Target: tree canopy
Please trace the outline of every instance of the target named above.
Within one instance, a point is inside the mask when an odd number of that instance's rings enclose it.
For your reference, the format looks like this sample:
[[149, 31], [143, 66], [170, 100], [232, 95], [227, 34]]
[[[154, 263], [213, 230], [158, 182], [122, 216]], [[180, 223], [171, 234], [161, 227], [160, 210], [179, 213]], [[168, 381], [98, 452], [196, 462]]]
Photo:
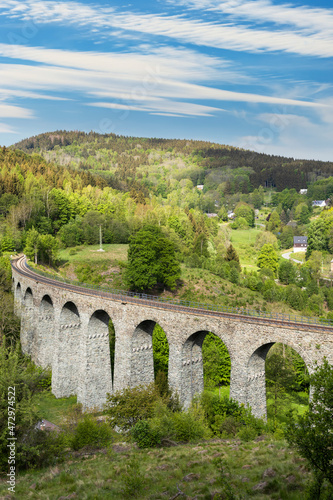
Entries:
[[145, 226], [130, 238], [128, 254], [128, 266], [126, 272], [126, 281], [131, 290], [142, 291], [151, 290], [156, 284], [165, 287], [175, 289], [177, 281], [180, 277], [180, 266], [175, 254], [175, 248], [173, 244], [162, 232], [157, 226]]

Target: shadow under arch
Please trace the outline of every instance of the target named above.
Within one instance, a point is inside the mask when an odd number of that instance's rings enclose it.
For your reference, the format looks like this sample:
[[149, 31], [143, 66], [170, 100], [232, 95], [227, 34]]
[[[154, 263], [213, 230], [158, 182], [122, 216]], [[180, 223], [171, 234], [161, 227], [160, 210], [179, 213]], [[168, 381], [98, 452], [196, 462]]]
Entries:
[[113, 324], [108, 313], [103, 310], [96, 310], [91, 316], [88, 323], [88, 329], [86, 338], [85, 357], [85, 367], [84, 371], [85, 375], [85, 380], [81, 382], [81, 388], [79, 391], [79, 399], [85, 402], [85, 408], [102, 408], [106, 401], [106, 397], [107, 393], [112, 393], [113, 385], [111, 354], [110, 344], [112, 345], [113, 339], [109, 332], [113, 329]]
[[[22, 349], [25, 354], [30, 355], [35, 362], [37, 361], [36, 348], [36, 326], [34, 314], [34, 300], [32, 291], [30, 287], [25, 290], [24, 297], [22, 302], [21, 315], [21, 339]], [[18, 283], [17, 289], [22, 291]]]
[[278, 346], [286, 346], [289, 351], [293, 353], [295, 359], [303, 361], [305, 369], [307, 370], [306, 362], [300, 354], [291, 345], [272, 342], [261, 345], [253, 352], [248, 361], [247, 368], [246, 400], [248, 405], [252, 407], [252, 413], [259, 418], [267, 418], [267, 400], [266, 387], [267, 383], [266, 376], [266, 369], [267, 359]]
[[147, 385], [154, 382], [158, 370], [162, 370], [167, 374], [168, 370], [169, 354], [169, 346], [167, 338], [163, 329], [155, 320], [143, 320], [135, 329], [131, 341], [131, 371], [130, 384], [132, 388], [138, 385]]
[[80, 326], [76, 323], [80, 322], [80, 317], [79, 312], [77, 307], [73, 302], [69, 301], [67, 302], [66, 302], [62, 308], [60, 316], [60, 323], [63, 327], [64, 325], [70, 328], [76, 326]]
[[227, 354], [226, 358], [227, 370], [229, 373], [229, 380], [230, 378], [230, 357], [227, 347], [219, 336], [214, 333], [207, 330], [201, 330], [190, 335], [183, 345], [182, 350], [182, 363], [181, 386], [181, 401], [185, 408], [189, 407], [195, 394], [200, 394], [204, 388], [204, 370], [203, 347], [206, 338], [209, 339], [216, 340], [223, 345]]
[[81, 326], [81, 320], [77, 306], [73, 302], [69, 301], [64, 304], [61, 310], [59, 322], [58, 339], [58, 344], [57, 351], [54, 357], [54, 368], [52, 371], [52, 386], [54, 394], [58, 397], [66, 397], [77, 394], [79, 379], [80, 381], [80, 371], [82, 352], [82, 344], [80, 336]]
[[52, 367], [53, 359], [53, 348], [52, 348], [54, 336], [55, 325], [54, 308], [52, 300], [49, 295], [44, 295], [41, 301], [39, 306], [38, 325], [38, 360], [40, 365], [44, 368], [48, 367]]

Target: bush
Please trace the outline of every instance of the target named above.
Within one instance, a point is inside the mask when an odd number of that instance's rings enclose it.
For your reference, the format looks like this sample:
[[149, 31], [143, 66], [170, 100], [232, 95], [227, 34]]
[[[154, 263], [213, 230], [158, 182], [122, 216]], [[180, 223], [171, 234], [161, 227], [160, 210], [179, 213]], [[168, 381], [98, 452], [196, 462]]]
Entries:
[[57, 433], [56, 431], [40, 430], [32, 427], [25, 435], [18, 448], [17, 457], [17, 467], [20, 469], [29, 469], [45, 467], [64, 461], [67, 449], [70, 441], [67, 435], [63, 432]]
[[87, 446], [97, 448], [101, 448], [105, 446], [110, 442], [111, 438], [111, 428], [107, 423], [103, 422], [98, 422], [90, 415], [85, 415], [82, 421], [79, 422], [73, 434], [72, 441], [72, 449], [77, 450]]
[[105, 413], [110, 417], [111, 425], [125, 431], [131, 429], [138, 421], [147, 419], [152, 417], [154, 413], [154, 408], [157, 403], [162, 400], [154, 383], [147, 386], [138, 386], [131, 388], [130, 387], [126, 388], [122, 391], [118, 391], [112, 394], [107, 394], [107, 402], [105, 406]]
[[176, 413], [172, 416], [174, 424], [175, 434], [175, 439], [178, 441], [183, 441], [188, 442], [210, 437], [210, 432], [206, 422], [202, 408], [198, 405], [197, 407], [193, 406], [186, 411], [180, 413]]
[[142, 420], [137, 422], [131, 431], [131, 435], [136, 442], [139, 448], [147, 448], [156, 446], [161, 443], [161, 433], [156, 428], [152, 428], [148, 421]]

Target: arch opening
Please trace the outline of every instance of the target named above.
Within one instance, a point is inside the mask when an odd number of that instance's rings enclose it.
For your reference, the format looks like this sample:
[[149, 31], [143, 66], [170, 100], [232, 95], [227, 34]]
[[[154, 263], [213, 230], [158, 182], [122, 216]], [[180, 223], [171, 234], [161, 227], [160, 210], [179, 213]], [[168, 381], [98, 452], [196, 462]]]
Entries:
[[52, 386], [54, 394], [58, 397], [67, 397], [71, 395], [77, 394], [78, 386], [80, 378], [80, 370], [83, 347], [80, 334], [81, 328], [81, 322], [79, 313], [77, 307], [73, 302], [69, 301], [63, 307], [61, 311], [59, 324], [58, 339], [59, 339], [57, 352], [54, 357], [54, 368], [52, 371]]
[[303, 411], [308, 406], [309, 400], [309, 373], [305, 362], [301, 356], [291, 347], [285, 344], [275, 343], [268, 351], [265, 363], [266, 397], [267, 417], [275, 423], [279, 420], [284, 422], [287, 410], [292, 409], [299, 411]]
[[29, 286], [26, 290], [24, 297], [24, 303], [26, 307], [33, 307], [33, 296], [32, 291], [30, 287]]
[[68, 302], [63, 306], [60, 317], [60, 322], [62, 325], [66, 324], [70, 324], [74, 322], [76, 323], [80, 321], [80, 316], [78, 310], [76, 306], [73, 302]]
[[247, 370], [247, 394], [246, 401], [251, 406], [253, 414], [258, 417], [262, 417], [272, 419], [274, 423], [279, 420], [283, 421], [288, 410], [292, 408], [300, 410], [308, 405], [309, 375], [305, 362], [298, 352], [290, 346], [286, 344], [276, 343], [267, 343], [255, 350], [249, 359]]
[[53, 356], [52, 341], [54, 337], [54, 309], [52, 300], [49, 295], [44, 295], [41, 301], [39, 308], [38, 335], [37, 358], [42, 367], [52, 367], [53, 361]]
[[152, 320], [145, 320], [137, 326], [132, 337], [131, 350], [131, 386], [142, 385], [147, 385], [153, 382], [157, 379], [162, 380], [167, 380], [168, 375], [169, 355], [169, 346], [166, 334], [160, 325], [156, 322]]
[[107, 393], [111, 393], [113, 388], [113, 365], [115, 341], [114, 328], [110, 316], [103, 310], [97, 310], [91, 316], [88, 325], [85, 348], [85, 378], [80, 382], [79, 391], [79, 400], [82, 398], [87, 408], [102, 408], [106, 401], [106, 397]]
[[182, 391], [181, 398], [185, 407], [189, 407], [194, 396], [201, 393], [205, 389], [213, 391], [221, 391], [222, 386], [226, 386], [226, 394], [230, 393], [228, 387], [230, 383], [231, 362], [229, 353], [227, 347], [217, 335], [208, 331], [198, 331], [191, 335], [183, 345], [182, 356]]
[[21, 339], [22, 349], [24, 353], [32, 356], [33, 361], [37, 362], [36, 349], [36, 334], [37, 326], [35, 321], [34, 312], [34, 303], [32, 291], [30, 287], [25, 290], [24, 296], [21, 320], [21, 332], [20, 337]]

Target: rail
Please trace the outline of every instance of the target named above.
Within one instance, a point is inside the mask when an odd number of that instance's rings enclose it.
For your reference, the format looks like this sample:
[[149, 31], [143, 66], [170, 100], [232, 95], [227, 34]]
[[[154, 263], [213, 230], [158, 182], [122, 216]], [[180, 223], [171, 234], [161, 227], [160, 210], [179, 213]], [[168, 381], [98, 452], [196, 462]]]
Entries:
[[[30, 271], [30, 273], [39, 275], [47, 279], [49, 279], [72, 286], [90, 290], [93, 290], [96, 295], [102, 296], [106, 294], [126, 299], [127, 298], [135, 299], [144, 302], [157, 303], [168, 307], [173, 306], [182, 307], [180, 308], [198, 310], [198, 314], [203, 311], [208, 311], [212, 314], [225, 314], [246, 317], [250, 320], [256, 318], [260, 320], [282, 323], [292, 326], [298, 325], [303, 327], [308, 326], [314, 326], [333, 332], [333, 326], [331, 320], [324, 318], [309, 317], [307, 316], [287, 315], [282, 313], [275, 313], [246, 309], [239, 307], [234, 307], [202, 303], [166, 297], [160, 297], [143, 293], [133, 292], [96, 285], [92, 285], [73, 280], [70, 280], [56, 275], [32, 268], [28, 265], [24, 258], [24, 267]], [[19, 271], [13, 264], [21, 259], [12, 260], [12, 267], [14, 267]]]

